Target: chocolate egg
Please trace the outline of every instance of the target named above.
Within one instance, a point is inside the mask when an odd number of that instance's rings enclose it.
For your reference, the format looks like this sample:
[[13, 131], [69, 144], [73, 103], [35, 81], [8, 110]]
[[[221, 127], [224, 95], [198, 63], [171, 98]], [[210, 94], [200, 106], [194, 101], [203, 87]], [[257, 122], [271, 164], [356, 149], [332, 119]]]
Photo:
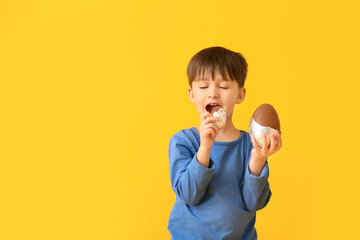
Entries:
[[222, 120], [219, 122], [212, 122], [220, 128], [225, 124], [226, 120], [226, 113], [224, 109], [219, 106], [215, 106], [211, 111], [211, 113], [216, 117], [218, 117]]
[[[259, 146], [262, 147], [263, 145], [262, 139], [262, 135], [265, 134], [266, 136], [266, 141], [267, 141], [266, 145], [269, 146], [271, 138], [270, 139], [271, 134], [274, 134], [281, 133], [280, 128], [280, 123], [278, 115], [276, 111], [272, 105], [268, 104], [263, 104], [257, 108], [252, 117], [250, 123], [249, 132], [250, 136], [254, 136]], [[276, 142], [277, 144], [277, 140], [275, 138]]]

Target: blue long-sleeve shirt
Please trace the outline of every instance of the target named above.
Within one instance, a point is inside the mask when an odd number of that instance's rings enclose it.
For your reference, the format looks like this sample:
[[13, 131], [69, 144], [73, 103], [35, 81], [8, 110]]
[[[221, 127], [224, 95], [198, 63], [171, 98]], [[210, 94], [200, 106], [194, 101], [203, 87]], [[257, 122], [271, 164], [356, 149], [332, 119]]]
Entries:
[[248, 132], [243, 131], [238, 139], [228, 142], [214, 142], [210, 154], [209, 168], [202, 166], [197, 160], [196, 154], [200, 146], [200, 136], [195, 127], [178, 131], [170, 140], [169, 147], [169, 161], [171, 185], [176, 195], [176, 200], [169, 217], [168, 228], [171, 234], [171, 239], [176, 240], [204, 239], [208, 240], [233, 239], [257, 239], [257, 234], [255, 228], [256, 211], [266, 206], [271, 196], [268, 180], [269, 172], [267, 161], [259, 177], [251, 174], [248, 166], [253, 146]]

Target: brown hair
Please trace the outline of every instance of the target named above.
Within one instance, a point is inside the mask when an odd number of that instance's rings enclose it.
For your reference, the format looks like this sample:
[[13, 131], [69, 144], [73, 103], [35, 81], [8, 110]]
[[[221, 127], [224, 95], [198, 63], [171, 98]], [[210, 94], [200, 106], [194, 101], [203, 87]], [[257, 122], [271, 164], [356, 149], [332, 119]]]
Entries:
[[241, 54], [222, 47], [209, 47], [211, 48], [206, 48], [200, 51], [193, 56], [190, 61], [187, 68], [187, 75], [190, 87], [192, 87], [192, 82], [200, 77], [204, 76], [205, 71], [210, 71], [214, 80], [215, 70], [219, 70], [221, 75], [223, 79], [227, 80], [227, 73], [231, 80], [236, 80], [238, 83], [239, 89], [243, 87], [246, 79], [248, 65], [243, 55]]

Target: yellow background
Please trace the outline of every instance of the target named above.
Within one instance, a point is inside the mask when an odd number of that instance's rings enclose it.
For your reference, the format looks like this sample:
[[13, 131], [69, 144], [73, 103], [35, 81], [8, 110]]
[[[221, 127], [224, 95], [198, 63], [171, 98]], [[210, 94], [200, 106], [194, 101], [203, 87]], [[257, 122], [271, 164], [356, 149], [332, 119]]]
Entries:
[[0, 111], [1, 115], [0, 174], [0, 239], [170, 239], [167, 229], [168, 218], [176, 196], [171, 189], [168, 162], [168, 146], [170, 137], [178, 130], [199, 125], [199, 115], [187, 95], [186, 67], [191, 57], [201, 49], [213, 46], [221, 46], [243, 53], [249, 64], [248, 78], [245, 83], [247, 94], [245, 101], [235, 107], [234, 123], [237, 128], [247, 131], [251, 115], [259, 105], [266, 102], [274, 105], [281, 120], [283, 146], [280, 152], [269, 158], [270, 174], [269, 181], [273, 195], [267, 207], [257, 213], [256, 227], [260, 239], [359, 239], [359, 138], [359, 55], [359, 4], [355, 1], [292, 1], [288, 0], [204, 1], [29, 1], [1, 0], [0, 5]]

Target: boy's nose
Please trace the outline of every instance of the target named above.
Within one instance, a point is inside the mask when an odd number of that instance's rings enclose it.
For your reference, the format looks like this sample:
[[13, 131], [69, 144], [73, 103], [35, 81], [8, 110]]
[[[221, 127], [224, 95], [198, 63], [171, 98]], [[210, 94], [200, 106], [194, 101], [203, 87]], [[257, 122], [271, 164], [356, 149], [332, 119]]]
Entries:
[[216, 89], [217, 88], [211, 88], [208, 95], [209, 98], [215, 98], [219, 97], [219, 95]]
[[218, 98], [220, 96], [217, 94], [209, 94], [209, 98]]

